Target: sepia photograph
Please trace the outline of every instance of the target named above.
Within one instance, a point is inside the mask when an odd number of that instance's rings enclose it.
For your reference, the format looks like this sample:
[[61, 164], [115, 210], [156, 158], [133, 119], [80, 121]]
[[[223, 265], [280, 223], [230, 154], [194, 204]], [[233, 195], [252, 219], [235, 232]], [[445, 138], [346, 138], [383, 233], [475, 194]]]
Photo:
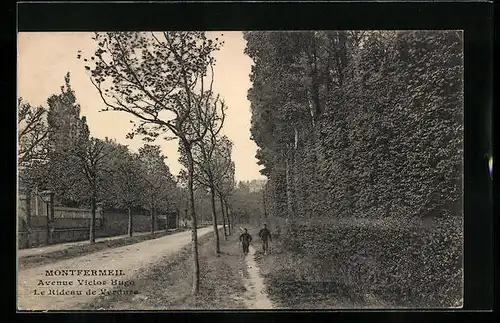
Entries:
[[148, 31], [54, 32], [21, 32], [17, 33], [17, 311], [320, 310], [407, 309], [454, 309], [463, 308], [464, 270], [463, 166], [464, 162], [464, 83], [463, 30]]

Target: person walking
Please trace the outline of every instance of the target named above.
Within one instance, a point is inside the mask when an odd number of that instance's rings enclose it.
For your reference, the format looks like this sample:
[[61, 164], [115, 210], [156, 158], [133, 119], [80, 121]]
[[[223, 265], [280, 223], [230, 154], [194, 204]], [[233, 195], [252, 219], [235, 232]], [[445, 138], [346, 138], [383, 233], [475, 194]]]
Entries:
[[271, 234], [269, 230], [268, 231], [267, 226], [265, 223], [264, 226], [259, 232], [259, 237], [261, 238], [263, 249], [264, 254], [267, 255], [269, 248], [269, 246], [268, 241], [272, 241]]
[[243, 249], [244, 254], [247, 255], [249, 251], [249, 245], [252, 240], [252, 237], [248, 232], [246, 228], [244, 228], [244, 233], [241, 234], [239, 238], [240, 242], [242, 243]]

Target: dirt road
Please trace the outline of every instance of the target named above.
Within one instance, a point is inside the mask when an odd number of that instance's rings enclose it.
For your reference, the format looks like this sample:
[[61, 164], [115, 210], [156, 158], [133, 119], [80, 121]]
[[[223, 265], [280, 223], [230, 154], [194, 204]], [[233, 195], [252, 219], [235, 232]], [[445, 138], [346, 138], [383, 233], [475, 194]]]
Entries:
[[[23, 270], [18, 272], [18, 309], [23, 310], [78, 310], [86, 303], [98, 296], [109, 295], [109, 293], [134, 294], [134, 279], [142, 271], [166, 256], [171, 255], [179, 251], [191, 241], [191, 232], [187, 231], [122, 247], [114, 248], [75, 258], [56, 262], [52, 264]], [[197, 230], [199, 237], [212, 232], [212, 228], [202, 228]]]

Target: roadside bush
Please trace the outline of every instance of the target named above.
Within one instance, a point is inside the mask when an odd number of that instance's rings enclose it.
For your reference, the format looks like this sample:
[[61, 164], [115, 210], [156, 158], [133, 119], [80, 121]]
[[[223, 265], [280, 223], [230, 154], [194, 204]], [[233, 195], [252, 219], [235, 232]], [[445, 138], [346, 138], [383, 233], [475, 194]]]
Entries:
[[454, 307], [461, 306], [463, 282], [462, 261], [463, 246], [462, 241], [462, 219], [455, 217], [441, 219], [433, 219], [428, 223], [414, 221], [406, 223], [392, 221], [348, 220], [321, 225], [317, 224], [313, 225], [295, 224], [295, 228], [285, 238], [285, 247], [289, 252], [298, 253], [303, 260], [294, 264], [293, 269], [297, 280], [308, 279], [312, 281], [332, 281], [339, 285], [347, 287], [352, 293], [361, 297], [373, 296], [396, 307]]

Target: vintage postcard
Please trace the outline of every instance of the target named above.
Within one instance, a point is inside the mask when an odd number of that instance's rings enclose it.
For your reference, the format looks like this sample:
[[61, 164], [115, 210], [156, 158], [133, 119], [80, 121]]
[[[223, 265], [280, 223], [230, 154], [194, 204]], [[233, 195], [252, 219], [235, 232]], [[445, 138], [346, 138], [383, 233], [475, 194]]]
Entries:
[[463, 304], [463, 151], [464, 135], [463, 32], [459, 30], [319, 30], [311, 31], [236, 31], [18, 32], [18, 195], [17, 306], [19, 311], [76, 310], [368, 309], [461, 308]]

